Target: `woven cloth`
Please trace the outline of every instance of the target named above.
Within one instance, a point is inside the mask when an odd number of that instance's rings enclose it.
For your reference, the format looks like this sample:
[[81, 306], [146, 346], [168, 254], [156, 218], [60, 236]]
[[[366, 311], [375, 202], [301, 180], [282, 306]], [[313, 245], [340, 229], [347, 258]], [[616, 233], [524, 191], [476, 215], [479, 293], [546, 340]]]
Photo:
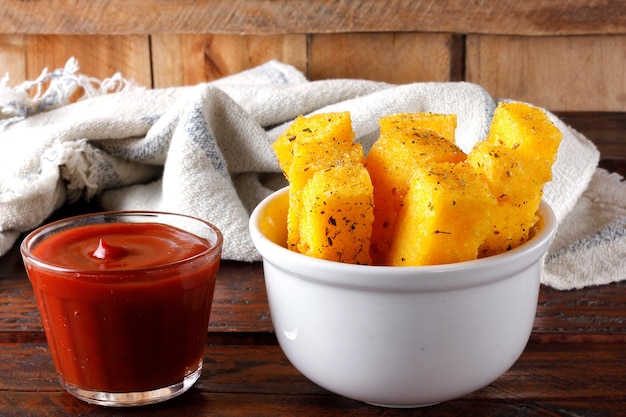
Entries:
[[[7, 76], [0, 83], [0, 185], [0, 255], [11, 249], [21, 234], [43, 223], [59, 206], [81, 199], [96, 199], [105, 210], [155, 210], [182, 213], [206, 219], [219, 227], [224, 235], [223, 259], [255, 262], [261, 258], [250, 240], [247, 225], [250, 212], [260, 200], [285, 184], [270, 144], [296, 116], [319, 112], [350, 111], [357, 140], [363, 144], [366, 153], [378, 134], [378, 117], [397, 112], [429, 112], [458, 114], [457, 143], [466, 153], [487, 134], [497, 101], [478, 85], [467, 83], [418, 83], [398, 85], [355, 79], [309, 81], [293, 67], [274, 61], [216, 81], [186, 87], [150, 89], [135, 86], [118, 75], [102, 82], [78, 74], [78, 65], [73, 60], [63, 69], [41, 75], [50, 87], [31, 99], [26, 92], [39, 82], [9, 88]], [[545, 200], [554, 208], [560, 227], [544, 263], [542, 282], [563, 290], [626, 279], [625, 254], [626, 187], [620, 178], [597, 169], [599, 153], [590, 141], [548, 112], [564, 136], [553, 171], [553, 180], [545, 187]], [[86, 95], [72, 104], [69, 97], [80, 87]]]

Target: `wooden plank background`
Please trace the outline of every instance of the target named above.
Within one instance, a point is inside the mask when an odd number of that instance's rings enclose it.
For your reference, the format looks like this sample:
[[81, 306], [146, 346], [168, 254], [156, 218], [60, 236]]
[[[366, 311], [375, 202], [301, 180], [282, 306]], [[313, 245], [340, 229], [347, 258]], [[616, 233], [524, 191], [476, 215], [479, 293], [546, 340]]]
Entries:
[[229, 0], [186, 1], [140, 0], [4, 0], [0, 14], [0, 75], [9, 74], [9, 85], [36, 78], [44, 68], [61, 68], [71, 56], [78, 60], [82, 73], [98, 78], [106, 78], [117, 72], [141, 85], [157, 88], [193, 84], [218, 78], [275, 59], [294, 65], [313, 80], [328, 78], [361, 78], [398, 83], [429, 81], [467, 81], [481, 84], [492, 96], [527, 101], [554, 111], [626, 112], [626, 2], [575, 0], [565, 2], [533, 0], [523, 2], [504, 0], [464, 1], [362, 0], [352, 1], [242, 0], [234, 3]]
[[626, 3], [613, 0], [482, 0], [478, 1], [456, 0], [251, 0], [215, 0], [193, 1], [150, 0], [3, 0], [0, 33], [59, 34], [93, 33], [104, 34], [211, 33], [285, 34], [302, 33], [395, 32], [399, 31], [499, 34], [536, 36], [548, 35], [626, 34]]

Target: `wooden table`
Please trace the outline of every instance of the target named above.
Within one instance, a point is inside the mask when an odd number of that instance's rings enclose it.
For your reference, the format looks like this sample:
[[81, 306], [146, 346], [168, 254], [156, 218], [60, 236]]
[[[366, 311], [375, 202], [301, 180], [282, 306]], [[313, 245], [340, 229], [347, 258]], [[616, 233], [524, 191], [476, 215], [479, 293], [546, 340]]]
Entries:
[[[203, 375], [190, 391], [177, 398], [158, 405], [131, 409], [104, 408], [81, 402], [65, 392], [58, 384], [31, 287], [24, 270], [18, 250], [14, 249], [0, 260], [0, 416], [76, 416], [81, 415], [182, 416], [293, 416], [332, 415], [384, 416], [407, 415], [447, 416], [626, 416], [626, 280], [614, 284], [573, 291], [559, 291], [546, 287], [541, 288], [534, 329], [524, 353], [511, 369], [491, 385], [465, 397], [426, 408], [406, 410], [380, 408], [343, 398], [328, 392], [309, 381], [290, 365], [277, 343], [272, 328], [265, 290], [261, 263], [223, 262], [218, 278], [206, 348]], [[612, 146], [612, 157], [603, 161], [603, 166], [626, 175], [626, 162], [624, 148], [624, 115], [592, 115], [588, 117], [570, 114], [562, 116], [595, 141]], [[94, 208], [82, 205], [65, 208], [54, 216], [65, 216]]]

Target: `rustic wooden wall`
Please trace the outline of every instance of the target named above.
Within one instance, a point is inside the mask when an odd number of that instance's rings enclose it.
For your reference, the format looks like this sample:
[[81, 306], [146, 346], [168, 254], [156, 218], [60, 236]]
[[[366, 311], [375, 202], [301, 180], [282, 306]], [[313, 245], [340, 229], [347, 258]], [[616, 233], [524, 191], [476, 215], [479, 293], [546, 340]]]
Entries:
[[502, 0], [476, 2], [456, 1], [363, 0], [309, 1], [210, 0], [203, 2], [96, 0], [5, 0], [0, 11], [0, 74], [9, 73], [12, 85], [38, 76], [44, 67], [51, 69], [63, 66], [71, 55], [78, 59], [83, 73], [102, 79], [118, 72], [142, 85], [156, 87], [186, 85], [214, 79], [275, 59], [292, 64], [314, 79], [349, 77], [404, 83], [418, 81], [467, 81], [479, 83], [494, 96], [528, 101], [555, 111], [626, 111], [626, 2], [574, 0], [566, 2], [531, 0], [525, 2]]

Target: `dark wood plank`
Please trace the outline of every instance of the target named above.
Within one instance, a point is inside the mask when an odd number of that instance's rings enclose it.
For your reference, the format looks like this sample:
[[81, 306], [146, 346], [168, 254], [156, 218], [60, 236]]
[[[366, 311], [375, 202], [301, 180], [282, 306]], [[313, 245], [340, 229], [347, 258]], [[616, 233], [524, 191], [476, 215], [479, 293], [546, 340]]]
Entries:
[[609, 341], [615, 343], [626, 343], [626, 280], [611, 284], [585, 288], [580, 290], [562, 291], [548, 287], [542, 286], [539, 297], [537, 313], [534, 324], [533, 337], [539, 340], [551, 340], [591, 342]]
[[218, 273], [209, 330], [215, 332], [223, 331], [228, 332], [269, 332], [273, 331], [267, 300], [265, 285], [261, 263], [223, 262]]
[[[582, 338], [599, 341], [606, 340], [626, 342], [626, 281], [573, 291], [560, 291], [542, 286], [534, 328], [534, 337], [544, 340], [557, 338], [563, 340], [576, 340]], [[255, 333], [271, 334], [273, 330], [266, 296], [261, 263], [248, 264], [235, 262], [224, 262], [217, 281], [209, 329], [215, 343], [226, 340], [249, 340], [249, 335]], [[30, 284], [25, 276], [11, 279], [0, 278], [0, 342], [44, 342], [42, 326]], [[274, 343], [269, 336], [258, 343]], [[0, 265], [4, 259], [0, 258]]]
[[[190, 392], [177, 399], [159, 405], [131, 410], [102, 409], [80, 402], [64, 392], [56, 382], [49, 354], [44, 345], [0, 344], [0, 406], [4, 415], [21, 415], [27, 411], [33, 415], [83, 415], [87, 413], [110, 415], [180, 415], [185, 410], [193, 415], [313, 415], [318, 412], [327, 415], [406, 415], [409, 411], [374, 407], [335, 395], [312, 383], [291, 366], [278, 347], [208, 346], [205, 355], [205, 368], [201, 378]], [[460, 399], [423, 409], [411, 411], [411, 415], [500, 415], [522, 416], [587, 415], [594, 409], [594, 416], [614, 415], [626, 398], [626, 375], [623, 371], [626, 351], [621, 344], [597, 344], [582, 350], [579, 344], [531, 344], [516, 364], [504, 375], [489, 386]], [[12, 410], [16, 414], [4, 414], [5, 410]]]
[[101, 0], [71, 0], [39, 1], [5, 0], [0, 15], [0, 34], [144, 34], [167, 33], [215, 33], [260, 34], [371, 32], [402, 31], [536, 35], [626, 34], [626, 4], [620, 1], [580, 0], [560, 2], [496, 0], [484, 1], [477, 5], [460, 0], [441, 2], [426, 0], [371, 0], [301, 1], [279, 0], [271, 1], [251, 0], [237, 1], [235, 9], [231, 0], [211, 0], [202, 2]]
[[184, 416], [205, 417], [298, 416], [337, 416], [344, 417], [399, 416], [436, 417], [459, 416], [538, 417], [574, 416], [612, 417], [621, 415], [622, 401], [567, 401], [557, 400], [545, 402], [527, 401], [518, 398], [514, 403], [486, 400], [474, 401], [458, 400], [417, 409], [390, 409], [377, 407], [343, 398], [311, 395], [288, 395], [284, 396], [247, 394], [204, 394], [192, 388], [189, 392], [180, 397], [159, 405], [132, 409], [108, 409], [81, 403], [63, 392], [39, 393], [8, 392], [0, 398], [0, 405], [3, 417], [46, 416], [87, 416], [176, 417]]
[[621, 171], [623, 174], [626, 170], [626, 113], [620, 112], [557, 112], [556, 115], [560, 117], [563, 121], [593, 141], [600, 151], [604, 164], [611, 167], [613, 171]]
[[[261, 265], [257, 263], [226, 262], [222, 263], [216, 284], [209, 328], [211, 333], [273, 333]], [[0, 342], [30, 342], [45, 341], [43, 330], [32, 288], [23, 268], [16, 246], [4, 257], [0, 258]], [[248, 336], [233, 336], [231, 338], [245, 340]], [[266, 338], [260, 343], [267, 343]], [[215, 336], [216, 341], [221, 339]]]
[[[577, 340], [626, 342], [626, 281], [574, 291], [560, 291], [547, 287], [541, 289], [533, 336], [538, 340]], [[262, 265], [258, 263], [223, 262], [218, 277], [211, 316], [209, 331], [211, 343], [240, 343], [273, 344], [272, 327], [263, 277]], [[0, 259], [0, 342], [44, 342], [45, 338], [32, 289], [26, 276], [17, 246]], [[266, 334], [255, 341], [253, 334]], [[70, 211], [77, 210], [74, 206]]]

